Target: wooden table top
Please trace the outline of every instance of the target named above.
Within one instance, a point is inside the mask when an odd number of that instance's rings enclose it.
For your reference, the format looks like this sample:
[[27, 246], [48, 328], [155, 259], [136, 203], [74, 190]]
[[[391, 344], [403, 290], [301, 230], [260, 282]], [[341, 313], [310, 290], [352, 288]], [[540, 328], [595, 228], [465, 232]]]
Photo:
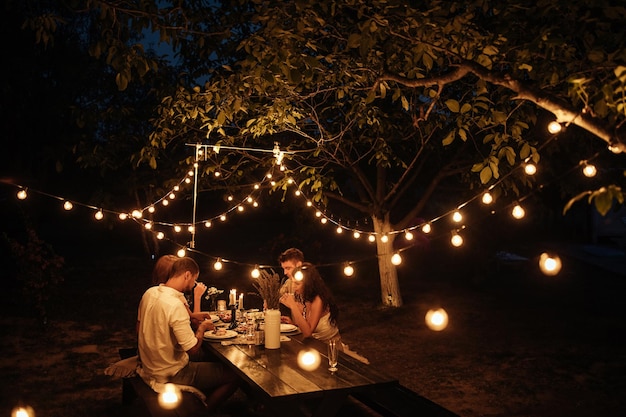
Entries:
[[[325, 343], [309, 338], [305, 339], [300, 335], [291, 335], [289, 341], [281, 341], [280, 349], [266, 349], [262, 346], [243, 344], [222, 345], [219, 341], [204, 341], [203, 346], [206, 350], [231, 367], [242, 377], [259, 396], [262, 401], [275, 405], [279, 404], [278, 411], [285, 410], [285, 415], [295, 415], [293, 408], [281, 406], [305, 399], [316, 398], [321, 399], [316, 410], [310, 415], [332, 415], [339, 407], [341, 401], [351, 393], [365, 390], [382, 385], [399, 383], [397, 379], [384, 374], [371, 367], [358, 361], [342, 352], [339, 353], [338, 371], [333, 374], [328, 369], [328, 362]], [[316, 349], [321, 355], [321, 365], [316, 369], [311, 371], [302, 369], [298, 364], [298, 354], [304, 349]]]

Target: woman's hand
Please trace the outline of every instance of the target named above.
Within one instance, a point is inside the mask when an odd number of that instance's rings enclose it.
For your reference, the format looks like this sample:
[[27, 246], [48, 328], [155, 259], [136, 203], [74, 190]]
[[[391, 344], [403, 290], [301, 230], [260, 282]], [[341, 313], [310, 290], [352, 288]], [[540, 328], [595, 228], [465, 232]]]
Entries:
[[297, 305], [297, 301], [295, 299], [294, 295], [289, 293], [284, 293], [280, 298], [280, 303], [293, 310]]

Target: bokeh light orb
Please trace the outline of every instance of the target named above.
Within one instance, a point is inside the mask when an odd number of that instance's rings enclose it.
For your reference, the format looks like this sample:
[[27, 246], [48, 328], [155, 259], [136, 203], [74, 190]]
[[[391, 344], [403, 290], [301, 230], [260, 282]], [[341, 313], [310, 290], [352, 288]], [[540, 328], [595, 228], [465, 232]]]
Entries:
[[165, 386], [165, 391], [160, 393], [159, 392], [158, 401], [160, 406], [164, 409], [170, 410], [176, 408], [180, 403], [182, 398], [182, 394], [175, 384], [167, 383]]
[[304, 276], [301, 270], [297, 270], [293, 275], [294, 280], [299, 281], [303, 281], [301, 280], [305, 277]]
[[432, 309], [427, 312], [425, 318], [425, 322], [427, 326], [432, 330], [437, 331], [442, 331], [447, 327], [448, 323], [448, 313], [442, 308], [437, 309]]
[[522, 219], [525, 215], [525, 211], [520, 205], [516, 205], [512, 210], [512, 216], [516, 219]]
[[560, 132], [562, 129], [562, 125], [559, 123], [555, 121], [553, 121], [548, 124], [548, 130], [551, 134], [555, 134]]
[[595, 177], [597, 173], [597, 169], [594, 165], [590, 164], [588, 164], [584, 166], [583, 170], [583, 174], [588, 178]]
[[345, 276], [350, 277], [354, 275], [354, 267], [353, 269], [352, 265], [346, 265], [343, 271]]
[[540, 255], [539, 262], [539, 266], [543, 274], [549, 276], [553, 276], [557, 275], [560, 271], [562, 267], [562, 263], [560, 257], [557, 255], [551, 255], [545, 252]]
[[396, 266], [401, 264], [402, 262], [402, 258], [400, 254], [399, 253], [395, 253], [391, 258], [391, 263]]
[[18, 406], [13, 409], [11, 413], [11, 417], [35, 417], [35, 413], [33, 408], [29, 406]]
[[27, 198], [27, 193], [26, 191], [22, 189], [23, 190], [18, 191], [17, 196], [18, 199], [23, 200]]
[[459, 247], [463, 245], [463, 238], [458, 234], [454, 234], [451, 238], [451, 244], [455, 247]]
[[320, 366], [321, 362], [321, 357], [318, 351], [314, 349], [306, 349], [299, 352], [297, 358], [297, 362], [300, 368], [306, 371], [314, 371]]
[[260, 272], [258, 268], [259, 267], [255, 267], [251, 272], [251, 277], [256, 279], [260, 277]]
[[489, 205], [490, 204], [493, 202], [493, 197], [490, 192], [485, 192], [482, 197], [482, 200], [483, 204]]

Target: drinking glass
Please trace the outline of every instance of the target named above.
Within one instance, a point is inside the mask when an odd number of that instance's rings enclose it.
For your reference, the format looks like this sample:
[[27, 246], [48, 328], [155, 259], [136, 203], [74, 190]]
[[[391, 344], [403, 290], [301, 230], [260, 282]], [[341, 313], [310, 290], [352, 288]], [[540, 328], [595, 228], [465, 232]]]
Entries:
[[338, 345], [339, 341], [335, 339], [328, 340], [328, 359], [330, 368], [328, 370], [333, 373], [337, 371], [338, 357]]

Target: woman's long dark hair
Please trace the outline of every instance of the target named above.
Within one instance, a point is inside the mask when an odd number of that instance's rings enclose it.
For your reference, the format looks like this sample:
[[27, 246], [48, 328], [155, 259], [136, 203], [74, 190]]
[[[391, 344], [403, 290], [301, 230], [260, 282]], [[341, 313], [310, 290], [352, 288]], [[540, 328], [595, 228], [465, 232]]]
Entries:
[[311, 302], [318, 296], [321, 298], [323, 305], [323, 310], [329, 309], [330, 314], [330, 320], [331, 324], [336, 326], [339, 314], [339, 310], [329, 289], [326, 285], [318, 271], [312, 263], [304, 262], [300, 268], [303, 274], [303, 287], [302, 296], [303, 300]]

